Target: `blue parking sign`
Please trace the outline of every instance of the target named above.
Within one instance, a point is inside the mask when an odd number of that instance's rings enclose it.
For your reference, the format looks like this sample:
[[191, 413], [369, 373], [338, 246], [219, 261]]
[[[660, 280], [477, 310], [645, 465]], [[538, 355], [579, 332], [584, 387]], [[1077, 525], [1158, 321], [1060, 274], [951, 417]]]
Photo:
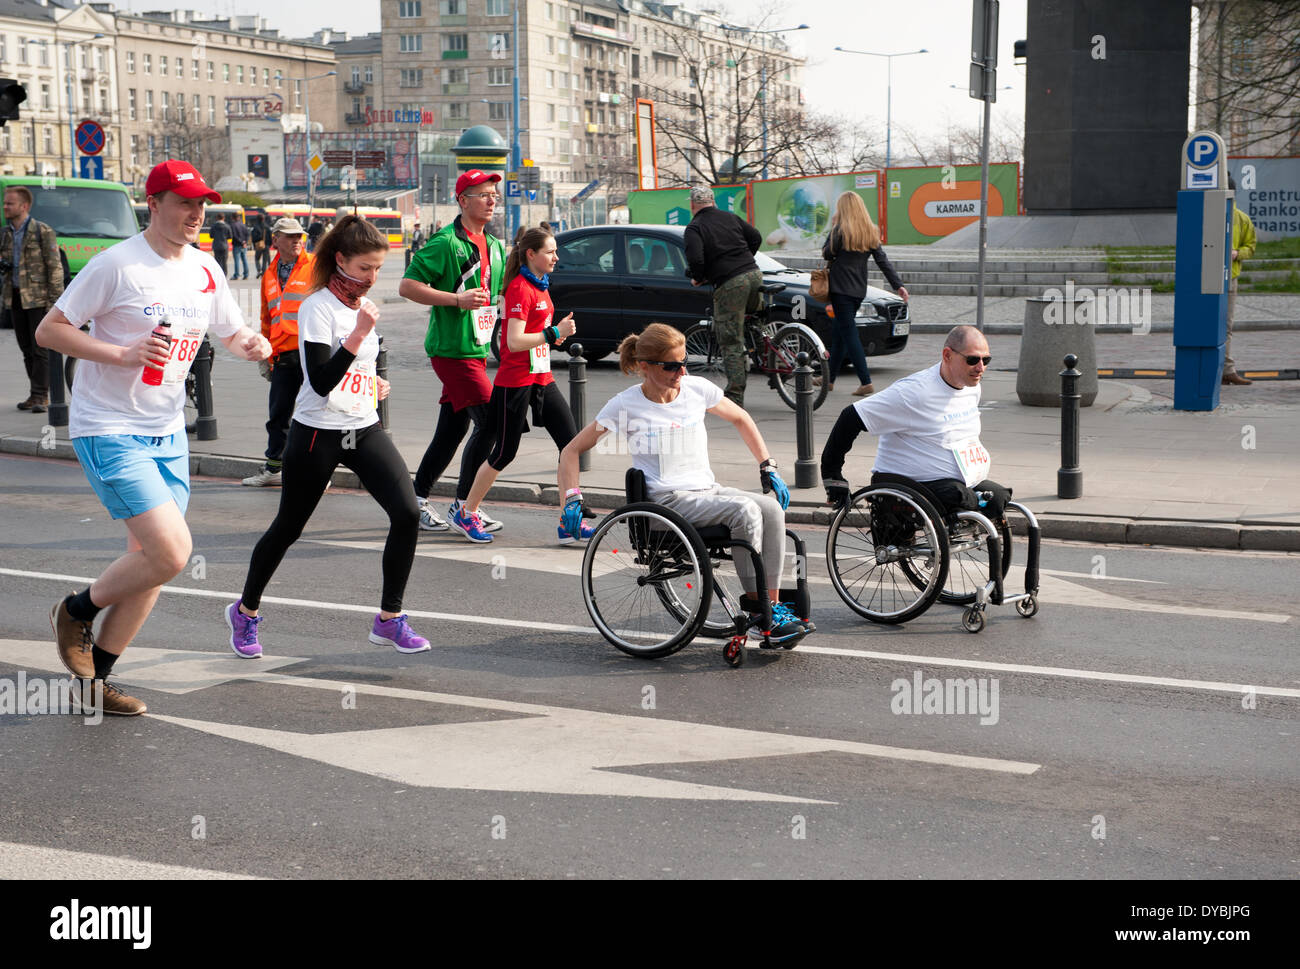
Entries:
[[83, 155], [80, 159], [80, 174], [82, 178], [103, 180], [103, 157], [96, 155]]

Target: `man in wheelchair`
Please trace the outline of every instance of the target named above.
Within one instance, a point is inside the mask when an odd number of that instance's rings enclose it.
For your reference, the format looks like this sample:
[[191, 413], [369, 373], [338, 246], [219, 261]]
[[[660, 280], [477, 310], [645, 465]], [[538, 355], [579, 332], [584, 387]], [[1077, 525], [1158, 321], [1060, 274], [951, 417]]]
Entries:
[[[988, 478], [992, 459], [980, 441], [981, 380], [991, 360], [986, 339], [974, 326], [958, 325], [948, 333], [939, 364], [900, 379], [885, 390], [844, 407], [821, 454], [821, 472], [829, 503], [838, 508], [850, 500], [850, 488], [843, 474], [844, 459], [862, 429], [880, 436], [871, 483], [917, 485], [936, 500], [938, 511], [950, 520], [957, 511], [979, 511], [996, 524], [1001, 522], [1012, 491]], [[891, 529], [889, 521], [877, 522], [883, 535]]]
[[[765, 575], [759, 577], [749, 551], [733, 545], [732, 554], [738, 576], [748, 599], [757, 600], [761, 581], [771, 604], [771, 621], [754, 625], [769, 642], [789, 648], [815, 628], [809, 620], [799, 618], [788, 604], [779, 602], [786, 534], [784, 512], [790, 500], [788, 491], [753, 419], [709, 380], [685, 374], [685, 340], [681, 330], [654, 322], [639, 334], [626, 337], [619, 346], [620, 367], [626, 374], [639, 376], [642, 382], [613, 397], [561, 452], [557, 480], [563, 499], [565, 528], [581, 526], [582, 495], [579, 486], [579, 457], [612, 431], [624, 439], [635, 468], [644, 473], [647, 498], [675, 512], [695, 527], [726, 525], [733, 537], [759, 551]], [[706, 411], [732, 423], [758, 463], [763, 496], [719, 485], [710, 467], [705, 422]]]

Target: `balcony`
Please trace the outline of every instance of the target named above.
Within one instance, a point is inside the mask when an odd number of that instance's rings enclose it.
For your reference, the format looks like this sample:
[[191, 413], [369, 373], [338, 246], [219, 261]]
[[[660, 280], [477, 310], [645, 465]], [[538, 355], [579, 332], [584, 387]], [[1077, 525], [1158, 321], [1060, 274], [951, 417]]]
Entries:
[[359, 94], [364, 92], [367, 82], [360, 79], [354, 79], [344, 83], [343, 89], [346, 93], [353, 94]]
[[366, 118], [364, 112], [354, 112], [352, 113], [348, 113], [344, 118], [345, 123], [352, 125], [362, 125], [366, 124]]
[[572, 35], [592, 38], [604, 41], [632, 46], [636, 44], [636, 36], [632, 33], [620, 32], [612, 28], [581, 22], [575, 22], [571, 24]]

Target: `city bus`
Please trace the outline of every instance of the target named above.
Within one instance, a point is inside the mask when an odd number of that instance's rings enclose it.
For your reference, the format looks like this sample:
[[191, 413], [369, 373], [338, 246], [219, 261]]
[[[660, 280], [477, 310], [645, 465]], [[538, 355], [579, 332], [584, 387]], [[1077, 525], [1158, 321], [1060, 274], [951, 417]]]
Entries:
[[209, 230], [212, 224], [216, 222], [218, 214], [224, 215], [226, 223], [230, 224], [235, 221], [244, 222], [244, 210], [242, 205], [223, 203], [221, 204], [207, 204], [205, 211], [204, 224], [200, 232], [199, 245], [202, 250], [210, 252], [212, 248], [211, 239]]
[[[365, 218], [386, 234], [391, 250], [401, 250], [404, 245], [403, 218], [401, 212], [397, 210], [370, 206], [357, 206], [356, 210], [357, 214]], [[340, 209], [340, 213], [351, 212], [351, 207]]]

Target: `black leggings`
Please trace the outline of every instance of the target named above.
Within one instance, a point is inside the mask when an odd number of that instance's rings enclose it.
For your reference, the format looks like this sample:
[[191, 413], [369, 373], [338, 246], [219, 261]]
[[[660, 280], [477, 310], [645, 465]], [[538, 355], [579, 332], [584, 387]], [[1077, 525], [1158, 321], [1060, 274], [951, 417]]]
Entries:
[[354, 431], [322, 430], [292, 421], [283, 458], [281, 501], [275, 519], [254, 548], [242, 596], [242, 604], [251, 611], [260, 608], [260, 598], [290, 546], [296, 542], [315, 509], [335, 468], [341, 463], [356, 474], [364, 487], [389, 515], [390, 526], [382, 558], [383, 584], [381, 611], [399, 613], [413, 560], [418, 536], [419, 510], [409, 484], [408, 471], [397, 449], [379, 423]]
[[486, 457], [487, 463], [499, 473], [515, 459], [522, 434], [526, 430], [530, 407], [532, 412], [534, 425], [546, 428], [557, 447], [561, 451], [577, 434], [571, 410], [556, 384], [552, 382], [543, 386], [534, 384], [521, 387], [494, 387], [489, 405], [490, 413], [488, 428], [495, 439]]
[[489, 404], [471, 405], [457, 411], [451, 403], [443, 403], [441, 408], [434, 436], [421, 461], [415, 477], [414, 490], [416, 497], [427, 499], [433, 484], [445, 471], [466, 433], [471, 419], [474, 424], [474, 431], [463, 451], [456, 495], [457, 499], [463, 501], [467, 498], [476, 473], [492, 444], [491, 435], [483, 427], [488, 419]]

